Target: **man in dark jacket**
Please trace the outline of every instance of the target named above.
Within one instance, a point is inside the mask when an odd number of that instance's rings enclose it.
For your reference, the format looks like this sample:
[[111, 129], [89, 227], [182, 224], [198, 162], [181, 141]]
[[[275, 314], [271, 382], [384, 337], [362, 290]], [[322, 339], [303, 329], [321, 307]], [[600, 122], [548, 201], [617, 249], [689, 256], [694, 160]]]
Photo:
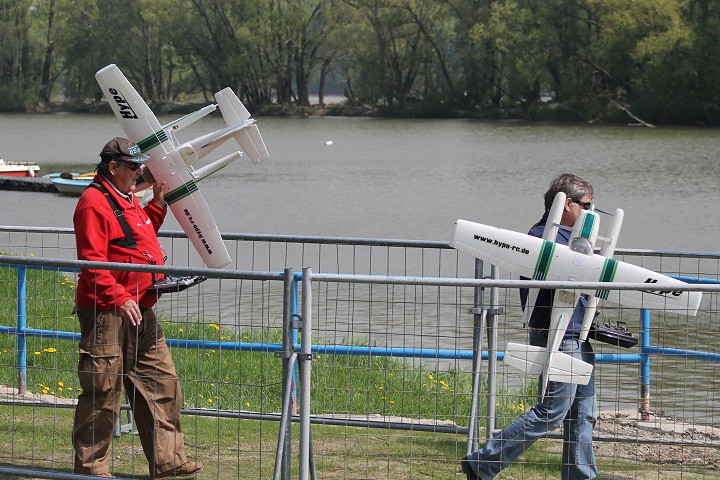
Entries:
[[[134, 413], [134, 417], [152, 478], [193, 475], [202, 468], [201, 462], [187, 462], [180, 420], [182, 397], [176, 372], [164, 335], [152, 309], [158, 298], [150, 289], [155, 279], [152, 273], [81, 269], [76, 296], [76, 309], [81, 329], [78, 375], [83, 392], [78, 399], [73, 430], [74, 472], [109, 477], [108, 452], [121, 405], [123, 384]], [[163, 265], [164, 258], [157, 234], [167, 212], [162, 184], [153, 186], [153, 201], [142, 209], [133, 192], [142, 172], [141, 165], [150, 160], [129, 140], [118, 137], [107, 143], [102, 151], [93, 184], [80, 197], [73, 217], [78, 259], [100, 262]]]
[[[549, 381], [544, 398], [487, 442], [484, 448], [474, 452], [461, 460], [461, 467], [469, 480], [490, 480], [510, 464], [537, 440], [563, 424], [563, 448], [561, 478], [565, 480], [578, 480], [593, 479], [597, 477], [597, 469], [592, 446], [592, 432], [596, 413], [594, 372], [587, 385], [581, 385]], [[563, 174], [554, 179], [545, 195], [545, 212], [541, 220], [532, 228], [528, 234], [542, 238], [549, 212], [556, 194], [561, 191], [567, 194], [560, 223], [570, 229], [574, 226], [581, 209], [589, 209], [595, 191], [589, 183], [572, 174]], [[594, 365], [595, 357], [589, 341], [581, 342], [579, 338], [587, 301], [582, 295], [576, 306], [559, 350]], [[547, 343], [554, 290], [542, 289], [539, 293], [530, 321], [530, 345], [545, 347]], [[569, 232], [560, 227], [555, 242], [567, 245], [569, 240]], [[521, 299], [524, 306], [527, 293], [526, 288], [521, 293]]]

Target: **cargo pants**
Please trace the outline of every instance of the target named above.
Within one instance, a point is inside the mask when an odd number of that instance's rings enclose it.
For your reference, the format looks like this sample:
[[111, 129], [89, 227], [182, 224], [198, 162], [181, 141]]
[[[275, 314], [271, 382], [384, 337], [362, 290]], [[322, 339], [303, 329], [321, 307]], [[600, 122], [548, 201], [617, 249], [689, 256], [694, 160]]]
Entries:
[[78, 399], [73, 427], [74, 473], [92, 474], [96, 475], [109, 472], [109, 448], [120, 411], [123, 385], [133, 412], [142, 447], [148, 462], [151, 476], [179, 467], [187, 461], [184, 451], [184, 443], [180, 420], [182, 397], [176, 371], [163, 333], [151, 307], [142, 311], [143, 321], [136, 327], [126, 324], [115, 311], [98, 311], [76, 307], [81, 329], [79, 353], [78, 376], [82, 392]]

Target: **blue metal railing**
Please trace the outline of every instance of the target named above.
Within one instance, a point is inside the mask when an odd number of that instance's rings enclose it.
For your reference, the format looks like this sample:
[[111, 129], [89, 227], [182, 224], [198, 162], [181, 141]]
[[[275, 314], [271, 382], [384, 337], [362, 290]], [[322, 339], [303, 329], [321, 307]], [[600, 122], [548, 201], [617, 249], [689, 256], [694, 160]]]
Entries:
[[[0, 326], [0, 334], [12, 334], [18, 337], [18, 382], [21, 393], [25, 392], [27, 373], [27, 349], [26, 340], [29, 336], [78, 341], [80, 337], [80, 333], [64, 331], [36, 329], [27, 327], [27, 307], [26, 303], [27, 271], [32, 269], [76, 273], [80, 268], [57, 267], [17, 264], [6, 264], [2, 266], [16, 268], [18, 300], [17, 309], [17, 327]], [[640, 382], [642, 390], [648, 388], [650, 383], [650, 355], [681, 356], [713, 362], [720, 362], [720, 354], [709, 352], [659, 347], [650, 344], [651, 317], [649, 310], [641, 310], [640, 353], [616, 354], [598, 354], [596, 359], [597, 363], [635, 363], [641, 366]], [[312, 352], [323, 354], [342, 354], [458, 360], [473, 360], [473, 350], [365, 346], [329, 345], [312, 345]], [[225, 350], [277, 352], [284, 348], [281, 344], [249, 342], [167, 339], [168, 344], [172, 347], [202, 349], [221, 349]], [[302, 273], [296, 272], [293, 276], [293, 292], [292, 307], [295, 315], [298, 311], [298, 282], [302, 281]], [[718, 280], [689, 277], [673, 276], [689, 284], [720, 284]], [[293, 329], [292, 343], [299, 349], [297, 329]], [[487, 360], [491, 357], [489, 351], [481, 351], [482, 360]], [[504, 352], [496, 352], [497, 361], [503, 361]], [[269, 273], [272, 277], [281, 278], [282, 273]], [[441, 281], [442, 279], [432, 278], [428, 281]]]

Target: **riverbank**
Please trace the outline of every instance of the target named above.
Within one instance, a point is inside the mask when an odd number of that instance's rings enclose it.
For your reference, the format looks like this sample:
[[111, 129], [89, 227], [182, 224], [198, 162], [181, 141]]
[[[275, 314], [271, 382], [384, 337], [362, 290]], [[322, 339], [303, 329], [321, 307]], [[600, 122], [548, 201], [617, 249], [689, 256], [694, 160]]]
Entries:
[[[593, 118], [586, 118], [580, 110], [565, 102], [549, 102], [529, 108], [519, 108], [505, 109], [500, 107], [480, 110], [476, 109], [449, 108], [441, 104], [427, 103], [412, 103], [405, 105], [392, 107], [350, 103], [342, 96], [332, 96], [322, 105], [315, 103], [308, 106], [271, 104], [267, 104], [252, 112], [254, 116], [268, 116], [298, 118], [315, 117], [370, 117], [394, 119], [460, 119], [513, 120], [593, 124], [600, 123], [654, 126], [634, 116], [630, 111], [619, 107]], [[64, 102], [62, 103], [43, 103], [28, 109], [24, 113], [112, 113], [109, 105], [105, 102], [85, 103], [79, 102]], [[156, 115], [184, 115], [198, 110], [211, 102], [159, 102], [149, 105]]]

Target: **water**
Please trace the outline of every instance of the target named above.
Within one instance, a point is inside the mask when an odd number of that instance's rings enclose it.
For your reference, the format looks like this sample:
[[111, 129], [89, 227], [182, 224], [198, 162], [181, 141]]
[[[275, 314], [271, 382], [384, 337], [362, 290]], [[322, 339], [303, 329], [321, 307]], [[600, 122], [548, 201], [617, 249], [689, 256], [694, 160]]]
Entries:
[[[354, 118], [261, 118], [257, 121], [272, 159], [258, 166], [241, 160], [199, 183], [221, 231], [259, 233], [387, 238], [448, 241], [455, 219], [461, 218], [524, 232], [543, 214], [543, 195], [551, 179], [561, 172], [574, 172], [595, 185], [597, 207], [609, 211], [623, 207], [626, 217], [617, 247], [718, 252], [719, 248], [720, 218], [717, 211], [720, 176], [717, 154], [720, 150], [720, 130], [699, 128], [657, 128], [459, 120], [397, 120]], [[104, 142], [123, 133], [112, 115], [0, 115], [0, 157], [10, 161], [37, 161], [43, 174], [61, 171], [92, 171]], [[71, 227], [76, 198], [46, 193], [0, 191], [3, 206], [0, 225], [15, 225]], [[623, 377], [618, 371], [637, 371], [637, 366], [604, 366], [602, 385], [612, 397]], [[222, 126], [220, 119], [206, 119], [182, 132], [185, 140]], [[705, 381], [705, 363], [687, 362], [688, 381]], [[711, 373], [707, 387], [698, 389], [697, 393], [720, 391], [716, 375]], [[689, 329], [704, 331], [712, 327], [712, 317]], [[655, 377], [663, 389], [678, 379]], [[164, 228], [181, 230], [170, 214]], [[708, 338], [706, 349], [715, 352], [714, 338]], [[711, 405], [705, 413], [714, 424]], [[223, 147], [220, 154], [229, 153], [230, 147]], [[679, 391], [693, 390], [680, 384]]]
[[[717, 154], [720, 149], [719, 129], [568, 125], [460, 120], [399, 120], [344, 118], [316, 118], [306, 119], [260, 118], [258, 122], [272, 159], [258, 166], [240, 160], [199, 184], [222, 231], [285, 234], [372, 237], [447, 241], [456, 217], [525, 232], [542, 215], [542, 197], [552, 177], [567, 170], [589, 180], [596, 188], [595, 204], [603, 210], [625, 209], [625, 220], [617, 247], [717, 252], [720, 217], [714, 209], [720, 184]], [[92, 171], [104, 142], [123, 131], [111, 115], [19, 115], [0, 115], [0, 159], [40, 162], [42, 175], [60, 170]], [[69, 227], [76, 199], [49, 194], [1, 191], [4, 207], [0, 224]], [[220, 119], [204, 119], [183, 132], [186, 139], [220, 126]], [[165, 228], [180, 229], [171, 217]]]

